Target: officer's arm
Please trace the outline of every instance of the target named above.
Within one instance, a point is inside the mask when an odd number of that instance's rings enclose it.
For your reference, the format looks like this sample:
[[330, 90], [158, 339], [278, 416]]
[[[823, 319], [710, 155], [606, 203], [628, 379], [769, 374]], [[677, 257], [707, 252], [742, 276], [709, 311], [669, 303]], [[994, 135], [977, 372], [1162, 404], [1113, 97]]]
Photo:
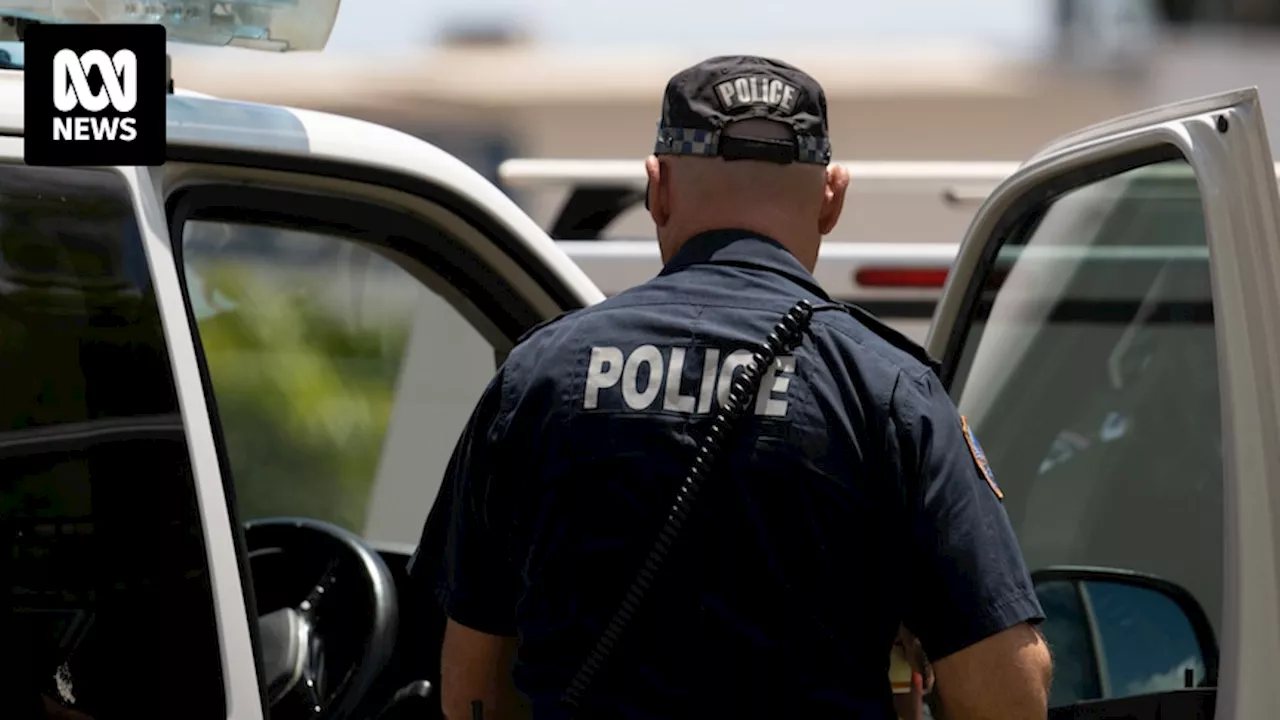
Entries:
[[932, 372], [914, 378], [902, 377], [894, 396], [893, 428], [888, 442], [895, 445], [908, 501], [907, 522], [910, 530], [909, 577], [903, 622], [920, 640], [933, 665], [939, 713], [948, 720], [979, 718], [986, 720], [1045, 718], [1051, 670], [1050, 653], [1036, 626], [1044, 618], [1020, 550], [1000, 498], [1000, 492], [979, 445]]
[[448, 618], [441, 657], [443, 710], [448, 720], [471, 720], [475, 703], [481, 703], [485, 720], [525, 717], [524, 703], [513, 685], [512, 666], [516, 647], [514, 610], [521, 584], [508, 554], [505, 530], [510, 526], [512, 475], [506, 471], [507, 448], [503, 436], [505, 428], [502, 404], [502, 372], [501, 368], [482, 396], [455, 449], [444, 478], [443, 499], [449, 501], [449, 523], [437, 594]]
[[527, 706], [513, 684], [512, 665], [515, 657], [516, 643], [515, 638], [481, 632], [449, 619], [446, 626], [441, 660], [442, 686], [442, 706], [447, 720], [470, 720], [476, 716], [475, 709], [478, 704], [483, 720], [502, 720], [528, 717]]
[[1048, 647], [1038, 629], [1023, 621], [933, 663], [940, 720], [1015, 720], [1045, 718], [1047, 714], [1047, 701], [1051, 677], [1051, 661]]

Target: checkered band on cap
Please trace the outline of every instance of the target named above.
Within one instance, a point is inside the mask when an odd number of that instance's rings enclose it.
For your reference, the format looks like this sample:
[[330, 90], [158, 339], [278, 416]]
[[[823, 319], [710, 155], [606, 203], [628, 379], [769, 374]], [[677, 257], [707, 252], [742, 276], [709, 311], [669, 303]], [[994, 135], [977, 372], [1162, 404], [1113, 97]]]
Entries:
[[[719, 155], [719, 131], [698, 129], [663, 127], [660, 122], [654, 150], [654, 155], [689, 155], [715, 157]], [[820, 164], [825, 165], [831, 163], [831, 147], [828, 139], [809, 136], [798, 136], [796, 140], [798, 147], [797, 161], [803, 163]]]

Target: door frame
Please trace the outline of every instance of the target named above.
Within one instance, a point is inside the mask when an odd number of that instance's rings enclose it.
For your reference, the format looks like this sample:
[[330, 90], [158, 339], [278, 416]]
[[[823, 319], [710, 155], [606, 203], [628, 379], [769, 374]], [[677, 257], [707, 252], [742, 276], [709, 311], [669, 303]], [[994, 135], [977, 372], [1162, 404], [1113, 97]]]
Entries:
[[1280, 431], [1280, 322], [1280, 191], [1256, 89], [1247, 88], [1168, 105], [1096, 125], [1051, 143], [996, 188], [975, 215], [945, 286], [925, 345], [933, 356], [943, 359], [942, 381], [951, 384], [959, 349], [991, 262], [1010, 229], [1057, 194], [1115, 172], [1117, 160], [1132, 168], [1135, 156], [1150, 152], [1153, 161], [1176, 152], [1190, 164], [1200, 189], [1209, 247], [1219, 368], [1224, 464], [1224, 596], [1216, 718], [1234, 720], [1265, 716], [1280, 703], [1280, 686], [1272, 678], [1280, 660], [1280, 454], [1273, 449]]
[[267, 697], [260, 678], [256, 648], [257, 613], [249, 593], [244, 592], [250, 581], [243, 551], [243, 533], [232, 514], [230, 489], [223, 481], [212, 421], [196, 351], [195, 332], [188, 315], [182, 282], [178, 272], [161, 193], [147, 168], [121, 167], [116, 169], [124, 176], [132, 194], [147, 261], [170, 354], [176, 390], [186, 433], [204, 535], [221, 650], [227, 715], [230, 720], [263, 720], [266, 716]]
[[[220, 650], [226, 717], [230, 720], [263, 720], [265, 703], [260, 684], [252, 636], [257, 626], [249, 620], [256, 615], [245, 605], [244, 580], [237, 554], [238, 533], [231, 520], [212, 434], [212, 428], [194, 352], [192, 331], [187, 322], [184, 300], [173, 260], [163, 207], [145, 169], [130, 167], [108, 168], [120, 175], [131, 196], [150, 278], [154, 284], [159, 312], [168, 350], [186, 439], [200, 516]], [[0, 136], [0, 163], [23, 165], [23, 138], [19, 136]]]
[[[218, 219], [252, 224], [256, 222], [303, 230], [331, 230], [348, 226], [368, 232], [368, 244], [381, 253], [401, 256], [407, 262], [401, 267], [429, 288], [414, 266], [434, 277], [449, 256], [467, 256], [466, 277], [475, 280], [477, 267], [492, 275], [495, 282], [473, 287], [445, 274], [437, 278], [490, 323], [500, 320], [489, 330], [511, 344], [532, 324], [544, 322], [566, 310], [590, 305], [602, 297], [594, 286], [582, 285], [537, 254], [536, 243], [502, 224], [501, 214], [482, 204], [473, 203], [445, 185], [434, 185], [391, 171], [364, 172], [360, 166], [332, 161], [321, 162], [248, 151], [212, 150], [190, 153], [171, 144], [168, 164], [148, 170], [155, 196], [163, 199], [160, 214], [165, 237], [173, 239], [166, 260], [180, 275], [179, 312], [185, 313], [203, 387], [205, 412], [214, 419], [212, 434], [228, 483], [225, 496], [232, 502], [231, 517], [235, 521], [234, 480], [222, 452], [222, 428], [194, 314], [188, 301], [181, 234], [182, 223], [191, 219]], [[428, 680], [438, 685], [438, 657], [443, 615], [437, 628], [416, 616], [435, 617], [419, 609], [401, 616], [401, 637], [414, 637], [422, 648], [396, 648], [424, 657]], [[361, 224], [362, 217], [395, 219], [396, 241]], [[429, 534], [422, 544], [431, 556], [438, 555], [437, 534]], [[423, 523], [441, 502], [438, 493], [433, 504], [421, 507]], [[451, 250], [436, 243], [436, 235], [447, 235], [457, 246]], [[254, 593], [244, 593], [251, 612], [255, 604]], [[242, 590], [252, 590], [251, 578], [244, 579]], [[424, 589], [405, 587], [400, 592], [421, 593]], [[416, 548], [395, 548], [412, 557]], [[520, 304], [522, 312], [515, 312], [512, 303]]]

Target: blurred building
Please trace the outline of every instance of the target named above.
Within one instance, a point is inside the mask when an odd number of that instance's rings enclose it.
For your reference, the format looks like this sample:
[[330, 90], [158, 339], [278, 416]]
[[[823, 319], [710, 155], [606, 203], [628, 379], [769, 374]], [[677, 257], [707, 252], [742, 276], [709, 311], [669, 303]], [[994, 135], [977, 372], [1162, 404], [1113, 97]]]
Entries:
[[[1061, 0], [1057, 44], [1038, 59], [1018, 59], [965, 46], [881, 48], [780, 48], [771, 54], [797, 64], [818, 78], [827, 90], [836, 157], [842, 160], [1021, 160], [1061, 133], [1147, 106], [1242, 85], [1280, 85], [1280, 44], [1272, 36], [1242, 39], [1222, 7], [1233, 5], [1239, 18], [1260, 17], [1280, 3], [1270, 0], [1199, 3], [1195, 0]], [[178, 53], [174, 57], [174, 76], [180, 86], [220, 96], [323, 110], [372, 120], [429, 139], [491, 176], [498, 163], [507, 157], [640, 158], [651, 150], [662, 88], [669, 75], [702, 58], [669, 51], [586, 51], [540, 46], [519, 35], [481, 27], [462, 32], [417, 55], [393, 59], [321, 54]], [[837, 238], [878, 241], [952, 241], [960, 238], [977, 204], [945, 206], [934, 187], [931, 194], [864, 195], [852, 198]], [[537, 192], [518, 197], [536, 220], [546, 223], [564, 194]], [[639, 213], [619, 225], [620, 234], [648, 234]], [[1267, 95], [1280, 102], [1280, 86]]]

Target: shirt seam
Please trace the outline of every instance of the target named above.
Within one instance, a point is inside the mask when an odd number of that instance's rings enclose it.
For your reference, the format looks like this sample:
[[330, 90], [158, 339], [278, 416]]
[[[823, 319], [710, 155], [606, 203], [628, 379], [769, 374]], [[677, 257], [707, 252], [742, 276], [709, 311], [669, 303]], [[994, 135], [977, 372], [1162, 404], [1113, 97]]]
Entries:
[[1024, 589], [1017, 592], [1016, 594], [1007, 596], [1002, 600], [989, 604], [987, 610], [983, 614], [989, 618], [998, 615], [998, 611], [1009, 608], [1011, 606], [1022, 601], [1035, 598], [1036, 594], [1034, 590], [1028, 590]]
[[[976, 633], [966, 633], [962, 635], [953, 635], [947, 638], [950, 642], [944, 648], [944, 654], [939, 657], [947, 657], [986, 639], [1024, 623], [1035, 625], [1040, 623], [1044, 617], [1043, 609], [1033, 615], [1005, 624], [1004, 611], [1022, 603], [1028, 603], [1029, 607], [1038, 603], [1035, 591], [1031, 590], [1022, 590], [999, 601], [985, 604], [978, 614], [978, 622], [969, 624], [971, 628], [977, 629], [980, 637], [976, 639], [967, 636]], [[957, 644], [957, 640], [962, 637], [965, 644]], [[992, 622], [999, 620], [1001, 627]]]
[[768, 311], [774, 308], [761, 304], [757, 305], [729, 304], [718, 302], [682, 302], [666, 300], [660, 301], [630, 301], [625, 304], [621, 304], [606, 306], [594, 306], [583, 310], [581, 315], [606, 313], [611, 311], [639, 307], [654, 307], [665, 306], [685, 308], [692, 306], [703, 308], [713, 308], [739, 310], [755, 310]]
[[921, 377], [932, 372], [931, 369], [904, 351], [897, 350], [907, 357], [908, 362], [904, 362], [879, 348], [867, 344], [864, 340], [853, 335], [843, 328], [824, 320], [815, 320], [815, 323], [820, 324], [832, 332], [836, 333], [854, 343], [860, 348], [872, 353], [879, 359], [890, 364], [900, 373], [904, 373], [905, 369], [913, 364], [920, 366], [918, 375], [908, 375], [914, 383], [918, 384]]
[[463, 612], [460, 617], [453, 612], [455, 603], [454, 593], [442, 582], [435, 587], [435, 595], [438, 603], [447, 618], [461, 625], [486, 634], [502, 637], [515, 637], [518, 630], [513, 624], [500, 621], [491, 623], [492, 617], [486, 617], [484, 612]]

